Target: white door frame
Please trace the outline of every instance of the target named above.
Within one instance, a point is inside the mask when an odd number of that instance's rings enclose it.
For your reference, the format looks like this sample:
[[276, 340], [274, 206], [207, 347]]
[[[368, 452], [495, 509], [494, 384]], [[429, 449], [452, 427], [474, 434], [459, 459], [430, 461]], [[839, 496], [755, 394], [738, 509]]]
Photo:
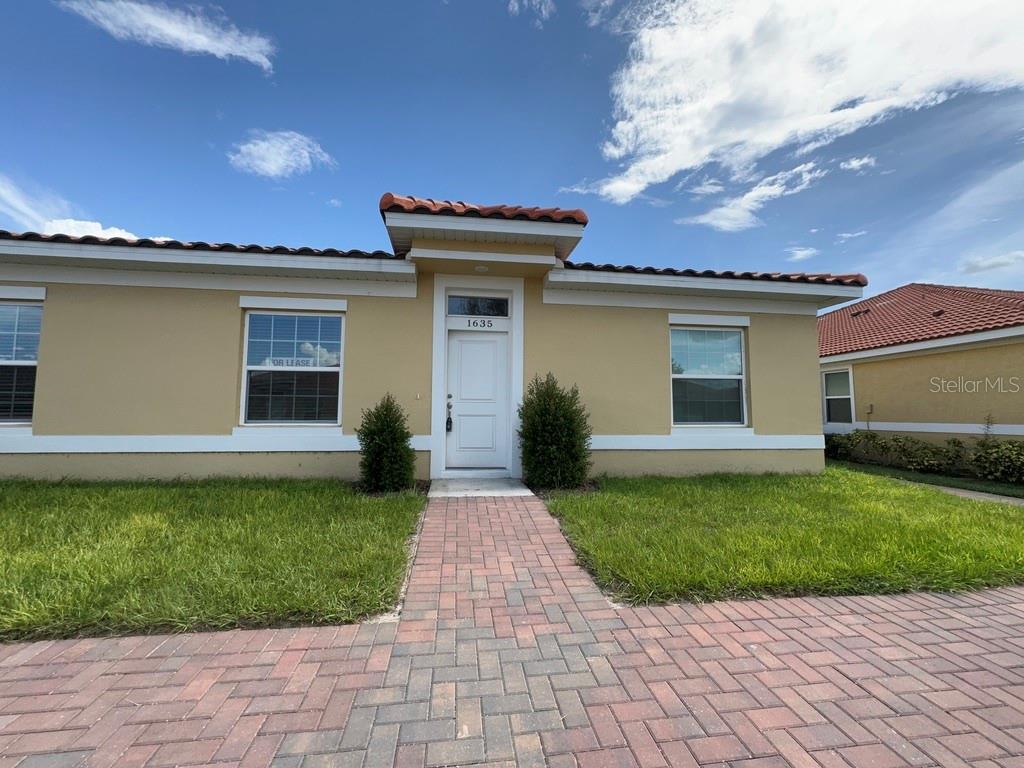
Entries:
[[[518, 443], [518, 408], [522, 400], [524, 387], [524, 278], [447, 275], [435, 275], [433, 312], [430, 461], [430, 478], [435, 479], [466, 477], [504, 477], [521, 478], [522, 474]], [[510, 356], [509, 374], [510, 378], [509, 397], [508, 470], [447, 470], [446, 465], [446, 386], [448, 341], [447, 318], [447, 295], [454, 290], [468, 293], [499, 290], [511, 293], [509, 342]]]

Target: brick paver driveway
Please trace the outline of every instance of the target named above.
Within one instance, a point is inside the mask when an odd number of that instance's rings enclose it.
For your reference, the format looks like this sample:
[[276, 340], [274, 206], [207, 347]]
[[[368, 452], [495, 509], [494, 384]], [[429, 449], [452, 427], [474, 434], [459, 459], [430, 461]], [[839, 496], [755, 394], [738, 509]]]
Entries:
[[879, 766], [1023, 766], [1024, 749], [1024, 589], [1009, 589], [958, 596], [914, 595], [884, 598], [792, 599], [628, 609], [613, 608], [574, 561], [573, 553], [541, 502], [531, 498], [433, 500], [429, 503], [401, 620], [354, 626], [71, 641], [0, 647], [0, 767], [107, 765], [375, 766], [492, 763], [564, 766]]

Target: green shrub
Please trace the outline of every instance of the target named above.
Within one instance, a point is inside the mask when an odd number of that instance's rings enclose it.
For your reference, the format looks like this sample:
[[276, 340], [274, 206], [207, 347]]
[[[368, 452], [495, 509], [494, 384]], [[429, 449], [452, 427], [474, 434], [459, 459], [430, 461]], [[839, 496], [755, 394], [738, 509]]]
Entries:
[[392, 395], [388, 392], [374, 408], [363, 411], [361, 424], [356, 433], [360, 446], [360, 473], [362, 490], [373, 493], [402, 491], [414, 486], [414, 475], [415, 453], [410, 444], [411, 434], [407, 426], [406, 414]]
[[999, 441], [988, 436], [979, 440], [971, 458], [973, 467], [978, 476], [986, 479], [1012, 483], [1024, 483], [1024, 442], [1018, 441]]
[[579, 488], [585, 484], [590, 466], [589, 448], [591, 433], [587, 412], [581, 401], [578, 389], [575, 385], [568, 389], [562, 388], [553, 374], [549, 373], [543, 380], [538, 375], [530, 382], [519, 410], [520, 425], [519, 434], [525, 484], [536, 489], [552, 489]]

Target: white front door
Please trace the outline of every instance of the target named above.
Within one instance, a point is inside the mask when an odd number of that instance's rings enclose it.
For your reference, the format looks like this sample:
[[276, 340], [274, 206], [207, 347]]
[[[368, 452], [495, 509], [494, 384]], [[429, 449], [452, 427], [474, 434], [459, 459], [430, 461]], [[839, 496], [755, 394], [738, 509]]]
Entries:
[[502, 469], [508, 467], [509, 421], [509, 341], [507, 332], [467, 331], [450, 331], [448, 335], [448, 360], [446, 402], [447, 414], [451, 419], [451, 429], [446, 436], [446, 467], [453, 468]]

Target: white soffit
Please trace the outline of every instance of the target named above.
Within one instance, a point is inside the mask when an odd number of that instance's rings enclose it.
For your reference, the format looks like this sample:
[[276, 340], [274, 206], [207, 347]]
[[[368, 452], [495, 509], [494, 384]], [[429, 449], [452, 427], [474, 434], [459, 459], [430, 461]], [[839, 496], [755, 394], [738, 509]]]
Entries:
[[411, 249], [413, 239], [487, 243], [553, 245], [557, 256], [562, 259], [566, 259], [583, 237], [584, 225], [565, 222], [551, 222], [435, 214], [392, 212], [385, 212], [384, 219], [393, 248], [396, 253], [405, 253]]

